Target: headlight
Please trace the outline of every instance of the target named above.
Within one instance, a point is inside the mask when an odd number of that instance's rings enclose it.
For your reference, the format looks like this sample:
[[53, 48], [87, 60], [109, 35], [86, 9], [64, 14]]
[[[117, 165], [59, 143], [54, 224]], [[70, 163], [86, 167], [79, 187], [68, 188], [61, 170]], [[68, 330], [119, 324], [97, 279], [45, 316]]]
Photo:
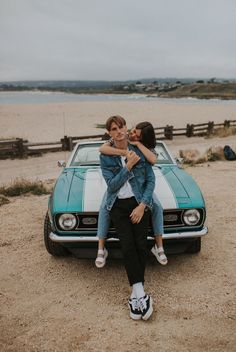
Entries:
[[199, 222], [200, 218], [200, 212], [196, 209], [189, 209], [184, 212], [183, 218], [185, 223], [190, 226], [194, 226], [195, 225]]
[[59, 226], [64, 230], [71, 230], [75, 228], [77, 223], [77, 219], [76, 219], [75, 215], [69, 213], [65, 213], [65, 214], [60, 215], [59, 220]]

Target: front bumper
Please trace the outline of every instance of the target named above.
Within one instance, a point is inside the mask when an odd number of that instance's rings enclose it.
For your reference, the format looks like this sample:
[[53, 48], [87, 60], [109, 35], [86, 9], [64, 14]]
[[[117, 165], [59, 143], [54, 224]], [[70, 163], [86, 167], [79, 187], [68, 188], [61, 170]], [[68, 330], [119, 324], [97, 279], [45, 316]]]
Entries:
[[[64, 236], [58, 235], [52, 232], [51, 232], [49, 236], [50, 238], [53, 242], [70, 243], [80, 243], [93, 242], [97, 242], [99, 237], [95, 236], [86, 236], [82, 235], [78, 236]], [[209, 228], [205, 227], [204, 228], [198, 231], [184, 232], [171, 233], [167, 233], [163, 234], [162, 238], [165, 240], [166, 239], [187, 239], [201, 237], [207, 234], [208, 233], [208, 229]], [[107, 241], [109, 242], [113, 242], [120, 241], [116, 238], [108, 238]], [[153, 237], [148, 237], [148, 240], [153, 240]]]

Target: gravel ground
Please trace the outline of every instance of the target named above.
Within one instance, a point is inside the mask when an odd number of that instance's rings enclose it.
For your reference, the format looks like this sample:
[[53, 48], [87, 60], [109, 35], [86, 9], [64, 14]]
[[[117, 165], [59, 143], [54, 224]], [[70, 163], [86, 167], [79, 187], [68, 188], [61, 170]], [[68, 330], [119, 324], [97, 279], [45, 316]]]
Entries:
[[37, 351], [41, 352], [62, 351], [98, 352], [109, 351], [191, 351], [235, 351], [235, 328], [236, 324], [235, 295], [236, 289], [235, 258], [236, 240], [235, 236], [236, 220], [235, 214], [236, 202], [236, 193], [235, 184], [236, 162], [220, 161], [186, 169], [201, 186], [207, 205], [207, 223], [210, 233], [202, 240], [202, 251], [197, 255], [183, 254], [169, 256], [169, 263], [165, 268], [153, 261], [148, 262], [146, 274], [146, 290], [152, 295], [154, 302], [154, 313], [149, 321], [133, 321], [129, 318], [127, 300], [130, 292], [122, 262], [118, 260], [108, 260], [106, 267], [101, 270], [96, 269], [93, 260], [79, 259], [72, 256], [65, 258], [53, 258], [46, 252], [43, 241], [43, 221], [47, 206], [47, 196], [27, 196], [11, 199], [10, 203], [0, 207], [1, 224], [0, 249], [0, 350], [6, 352]]

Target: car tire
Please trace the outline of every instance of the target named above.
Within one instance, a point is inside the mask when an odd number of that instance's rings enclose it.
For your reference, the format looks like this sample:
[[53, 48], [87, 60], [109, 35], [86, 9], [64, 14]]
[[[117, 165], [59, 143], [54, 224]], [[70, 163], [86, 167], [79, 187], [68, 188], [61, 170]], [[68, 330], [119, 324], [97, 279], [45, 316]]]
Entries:
[[198, 238], [190, 243], [185, 252], [188, 253], [197, 253], [201, 251], [201, 237], [198, 237]]
[[49, 216], [47, 211], [45, 218], [44, 225], [44, 240], [45, 246], [49, 254], [53, 255], [54, 256], [65, 256], [69, 255], [69, 253], [67, 249], [60, 244], [57, 243], [52, 241], [49, 236], [51, 231], [52, 231]]

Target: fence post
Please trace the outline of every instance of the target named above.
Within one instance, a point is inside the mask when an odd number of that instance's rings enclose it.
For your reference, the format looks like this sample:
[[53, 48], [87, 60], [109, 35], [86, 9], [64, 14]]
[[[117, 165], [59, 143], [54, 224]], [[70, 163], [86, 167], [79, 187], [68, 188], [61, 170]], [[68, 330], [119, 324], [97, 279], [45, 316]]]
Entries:
[[23, 139], [21, 138], [17, 138], [17, 144], [16, 142], [17, 146], [18, 156], [21, 158], [27, 157], [28, 156], [26, 152], [25, 147], [23, 143]]
[[111, 138], [109, 134], [106, 132], [105, 132], [101, 139], [104, 140], [109, 140]]
[[208, 122], [207, 133], [207, 135], [209, 135], [213, 133], [214, 131], [214, 122], [212, 121], [213, 122]]
[[166, 139], [172, 140], [173, 138], [173, 126], [171, 126], [167, 125], [164, 129], [164, 135]]
[[63, 136], [65, 137], [61, 139], [62, 147], [62, 151], [67, 151], [68, 149], [68, 143], [69, 145], [68, 141], [68, 137], [67, 136]]
[[192, 137], [194, 134], [194, 125], [192, 124], [187, 124], [186, 129], [186, 136], [188, 137]]
[[67, 139], [68, 145], [68, 149], [66, 150], [72, 151], [73, 149], [73, 142], [72, 137], [68, 137], [68, 141]]
[[225, 128], [229, 128], [230, 126], [230, 121], [229, 120], [225, 120], [224, 122], [224, 126]]

